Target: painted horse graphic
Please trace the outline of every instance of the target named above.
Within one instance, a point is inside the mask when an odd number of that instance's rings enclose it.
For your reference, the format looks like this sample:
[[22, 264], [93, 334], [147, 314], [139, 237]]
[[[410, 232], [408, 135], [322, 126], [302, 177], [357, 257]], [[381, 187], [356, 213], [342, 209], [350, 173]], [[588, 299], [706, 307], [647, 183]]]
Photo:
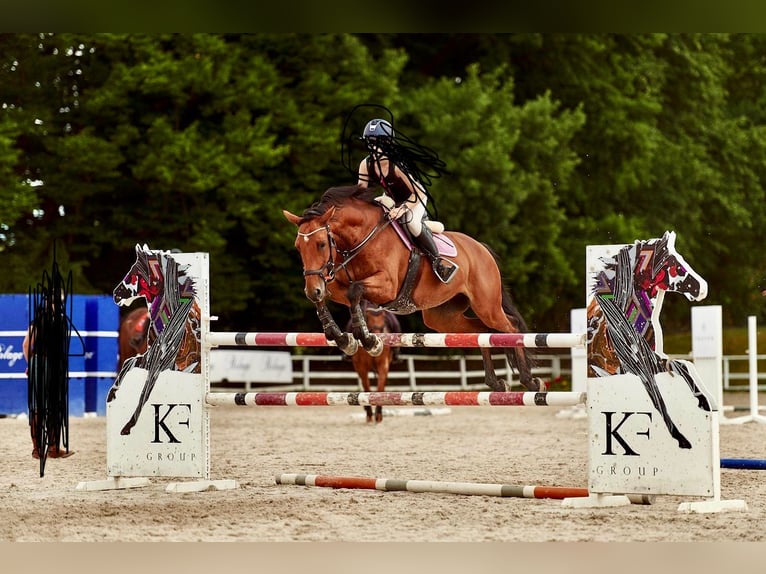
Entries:
[[174, 370], [192, 373], [201, 373], [200, 340], [200, 310], [195, 297], [196, 293], [194, 281], [186, 275], [187, 267], [178, 263], [170, 252], [152, 251], [146, 246], [136, 245], [136, 261], [127, 274], [114, 290], [114, 302], [120, 305], [128, 305], [140, 296], [146, 298], [150, 319], [146, 351], [126, 360], [107, 396], [107, 403], [114, 399], [127, 372], [135, 367], [147, 369], [146, 380], [134, 413], [120, 432], [127, 436], [135, 425], [143, 407], [146, 403], [161, 371]]
[[669, 432], [682, 448], [691, 448], [691, 444], [673, 422], [655, 381], [655, 375], [667, 371], [679, 376], [686, 382], [698, 402], [699, 408], [706, 411], [715, 410], [712, 396], [704, 389], [687, 361], [668, 359], [662, 348], [662, 336], [659, 318], [665, 292], [677, 292], [694, 301], [703, 299], [707, 294], [707, 284], [675, 250], [675, 232], [666, 232], [662, 238], [636, 242], [621, 249], [614, 257], [601, 259], [605, 265], [604, 269], [596, 274], [593, 289], [593, 298], [587, 310], [587, 326], [589, 353], [588, 375], [593, 378], [630, 372], [640, 378], [654, 405], [660, 413]]

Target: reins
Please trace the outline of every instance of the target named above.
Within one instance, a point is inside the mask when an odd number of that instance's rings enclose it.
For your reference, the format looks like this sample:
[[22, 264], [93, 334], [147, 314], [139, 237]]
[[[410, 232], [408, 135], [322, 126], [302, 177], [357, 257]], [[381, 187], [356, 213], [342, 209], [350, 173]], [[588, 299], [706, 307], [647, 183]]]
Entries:
[[[303, 233], [299, 232], [298, 235], [306, 239], [318, 231], [325, 230], [327, 234], [329, 247], [329, 253], [327, 262], [320, 269], [310, 270], [304, 270], [303, 276], [318, 275], [322, 277], [326, 283], [334, 282], [337, 271], [341, 269], [345, 271], [349, 282], [353, 281], [347, 268], [349, 264], [364, 248], [369, 242], [387, 227], [391, 223], [390, 219], [384, 217], [378, 222], [361, 242], [350, 249], [346, 250], [339, 249], [333, 235], [329, 223], [308, 233]], [[344, 260], [336, 266], [333, 251]]]

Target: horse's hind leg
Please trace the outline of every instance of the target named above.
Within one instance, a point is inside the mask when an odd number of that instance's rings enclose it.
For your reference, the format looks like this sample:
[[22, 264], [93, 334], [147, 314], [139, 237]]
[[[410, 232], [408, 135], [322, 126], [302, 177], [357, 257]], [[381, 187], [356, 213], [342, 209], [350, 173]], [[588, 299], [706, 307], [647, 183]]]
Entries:
[[515, 368], [519, 373], [520, 382], [530, 391], [543, 392], [547, 390], [547, 385], [538, 377], [533, 376], [532, 371], [532, 363], [528, 355], [528, 351], [522, 347], [508, 348], [503, 349], [506, 357], [511, 366]]
[[[422, 314], [425, 325], [441, 333], [456, 332], [470, 333], [487, 331], [486, 327], [478, 318], [466, 317], [463, 313], [467, 307], [463, 300], [457, 298], [436, 308], [423, 310]], [[485, 384], [494, 391], [505, 391], [510, 390], [510, 383], [497, 377], [492, 358], [492, 349], [482, 348], [481, 352], [485, 374]]]
[[[375, 364], [377, 384], [377, 392], [384, 392], [387, 381], [391, 358], [392, 352], [391, 348], [387, 347], [384, 351], [383, 355], [375, 360]], [[381, 405], [377, 405], [375, 409], [375, 422], [378, 423], [382, 422], [383, 418], [383, 409]]]
[[[368, 364], [368, 360], [363, 360], [362, 354], [355, 356], [353, 360], [354, 367], [359, 377], [363, 391], [368, 393], [370, 389]], [[364, 408], [366, 415], [366, 419], [367, 423], [371, 423], [373, 419], [373, 413], [371, 405], [365, 405]]]

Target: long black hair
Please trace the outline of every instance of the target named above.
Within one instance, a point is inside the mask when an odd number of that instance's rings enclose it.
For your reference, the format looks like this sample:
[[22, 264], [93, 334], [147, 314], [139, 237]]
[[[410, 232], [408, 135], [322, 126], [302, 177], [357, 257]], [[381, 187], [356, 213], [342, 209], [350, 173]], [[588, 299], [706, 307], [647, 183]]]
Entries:
[[[383, 155], [391, 161], [414, 183], [420, 184], [424, 190], [434, 213], [428, 214], [436, 219], [437, 211], [435, 202], [429, 191], [433, 179], [449, 173], [445, 164], [434, 150], [415, 142], [395, 126], [393, 113], [383, 105], [375, 104], [359, 104], [352, 109], [346, 117], [341, 138], [341, 163], [354, 176], [358, 175], [358, 162], [352, 162], [352, 154], [359, 148], [372, 155], [374, 146], [380, 150], [375, 152]], [[393, 129], [393, 136], [376, 138], [374, 145], [360, 136], [366, 123], [372, 118], [379, 118], [388, 121]]]

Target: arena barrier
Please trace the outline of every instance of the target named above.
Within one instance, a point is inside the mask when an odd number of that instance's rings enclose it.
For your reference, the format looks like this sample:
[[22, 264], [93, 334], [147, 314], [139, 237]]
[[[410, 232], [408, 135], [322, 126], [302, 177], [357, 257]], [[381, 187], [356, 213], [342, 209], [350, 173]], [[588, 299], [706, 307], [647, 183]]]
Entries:
[[[111, 390], [107, 407], [107, 480], [79, 483], [77, 489], [88, 490], [144, 486], [150, 477], [198, 478], [202, 480], [167, 485], [167, 491], [183, 492], [236, 487], [236, 480], [210, 480], [209, 410], [218, 404], [257, 406], [260, 397], [271, 404], [283, 402], [285, 407], [305, 400], [328, 406], [376, 401], [381, 404], [425, 404], [437, 395], [428, 393], [382, 394], [345, 393], [340, 396], [293, 393], [271, 394], [249, 393], [210, 393], [209, 359], [211, 349], [219, 345], [255, 346], [309, 345], [330, 346], [322, 334], [212, 333], [210, 326], [208, 253], [173, 253], [136, 246], [137, 261], [115, 291], [115, 300], [128, 304], [137, 296], [136, 289], [143, 284], [160, 285], [145, 297], [156, 314], [151, 318], [162, 325], [154, 343], [137, 361], [124, 367]], [[711, 512], [746, 509], [744, 501], [721, 501], [717, 409], [701, 410], [688, 385], [667, 371], [651, 378], [656, 391], [648, 394], [645, 380], [634, 374], [587, 378], [587, 393], [468, 393], [460, 398], [446, 392], [437, 404], [489, 406], [560, 406], [586, 403], [588, 414], [588, 496], [567, 497], [561, 503], [568, 507], [613, 506], [631, 504], [627, 495], [673, 495], [703, 497], [705, 501], [682, 503], [678, 510], [690, 512]], [[461, 346], [571, 346], [585, 343], [585, 334], [398, 334], [395, 345], [440, 346], [459, 342]], [[655, 415], [657, 395], [667, 404], [672, 422], [689, 440], [689, 446], [681, 447], [667, 430], [667, 417]], [[696, 371], [691, 364], [686, 375], [693, 378]], [[661, 350], [661, 331], [657, 325], [658, 346]]]

